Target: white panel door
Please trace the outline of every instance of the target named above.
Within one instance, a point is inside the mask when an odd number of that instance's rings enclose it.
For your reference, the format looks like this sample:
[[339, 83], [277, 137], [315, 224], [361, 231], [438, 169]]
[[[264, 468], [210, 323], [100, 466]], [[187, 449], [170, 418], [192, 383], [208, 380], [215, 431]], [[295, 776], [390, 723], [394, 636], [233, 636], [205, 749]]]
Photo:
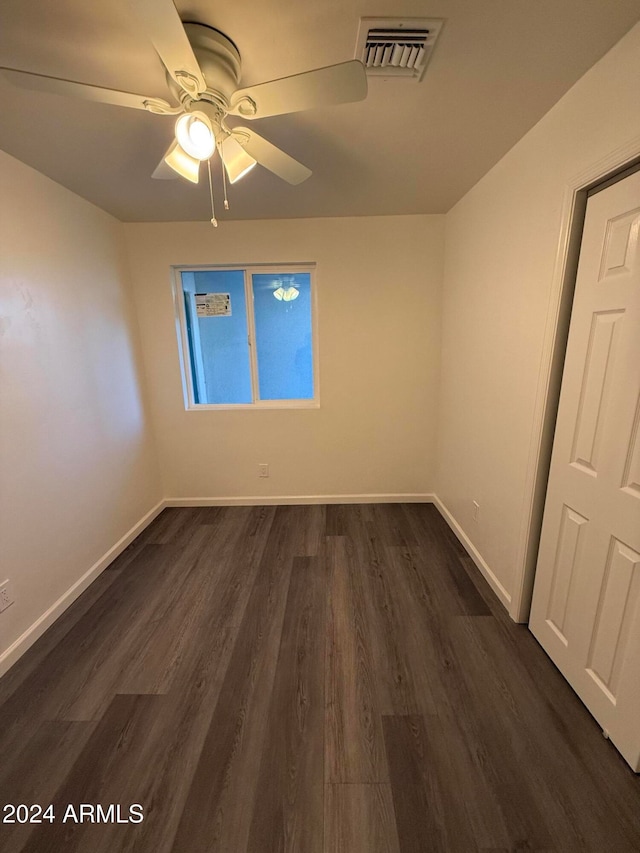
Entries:
[[634, 770], [640, 771], [640, 213], [640, 171], [588, 198], [544, 515], [530, 623], [531, 630]]

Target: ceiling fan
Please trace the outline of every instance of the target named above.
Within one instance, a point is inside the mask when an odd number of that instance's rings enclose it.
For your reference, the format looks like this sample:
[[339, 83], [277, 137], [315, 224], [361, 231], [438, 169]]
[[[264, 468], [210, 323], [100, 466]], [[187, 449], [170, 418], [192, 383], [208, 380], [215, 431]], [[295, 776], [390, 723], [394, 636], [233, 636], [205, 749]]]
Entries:
[[244, 88], [238, 88], [241, 74], [241, 61], [238, 49], [226, 35], [206, 25], [182, 22], [172, 0], [128, 0], [143, 25], [166, 70], [168, 87], [175, 105], [166, 100], [3, 67], [0, 72], [13, 83], [27, 88], [147, 111], [156, 114], [177, 116], [175, 137], [152, 176], [156, 178], [181, 176], [198, 183], [200, 162], [208, 160], [217, 149], [232, 184], [258, 163], [290, 184], [299, 184], [312, 174], [309, 169], [248, 127], [228, 126], [226, 120], [229, 115], [250, 120], [365, 99], [367, 92], [367, 82], [363, 65], [357, 59]]

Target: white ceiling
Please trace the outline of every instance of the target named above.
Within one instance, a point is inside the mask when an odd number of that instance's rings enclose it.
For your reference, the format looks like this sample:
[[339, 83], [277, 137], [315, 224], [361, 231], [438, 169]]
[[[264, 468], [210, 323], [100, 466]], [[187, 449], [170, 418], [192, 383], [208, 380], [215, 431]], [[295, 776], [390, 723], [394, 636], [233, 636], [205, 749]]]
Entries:
[[[447, 20], [422, 83], [370, 78], [367, 101], [256, 121], [255, 129], [313, 170], [311, 179], [293, 188], [259, 167], [230, 190], [231, 211], [219, 217], [241, 219], [446, 212], [640, 17], [637, 0], [334, 0], [176, 0], [182, 19], [202, 22], [222, 30], [237, 44], [243, 59], [243, 86], [353, 58], [360, 16], [424, 16]], [[19, 89], [0, 79], [0, 147], [124, 221], [203, 220], [210, 218], [207, 183], [195, 186], [182, 181], [157, 181], [150, 177], [172, 137], [173, 118]], [[163, 67], [125, 0], [0, 0], [0, 65], [166, 98], [167, 90]]]

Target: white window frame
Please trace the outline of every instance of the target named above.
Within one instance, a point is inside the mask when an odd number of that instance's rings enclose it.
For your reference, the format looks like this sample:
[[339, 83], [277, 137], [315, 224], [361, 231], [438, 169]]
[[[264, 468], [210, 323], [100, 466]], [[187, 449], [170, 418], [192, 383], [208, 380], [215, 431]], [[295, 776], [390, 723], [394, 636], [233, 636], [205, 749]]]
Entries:
[[[185, 409], [189, 411], [283, 409], [312, 409], [320, 407], [317, 287], [316, 264], [312, 262], [303, 263], [224, 265], [176, 265], [172, 267], [172, 289], [175, 313], [175, 320]], [[182, 281], [182, 273], [200, 271], [243, 271], [252, 390], [253, 401], [249, 403], [195, 403], [191, 364]], [[255, 329], [253, 289], [251, 285], [251, 275], [275, 273], [289, 275], [304, 273], [310, 274], [313, 372], [314, 395], [313, 399], [259, 400], [259, 384]], [[194, 353], [194, 359], [198, 359], [198, 353]]]

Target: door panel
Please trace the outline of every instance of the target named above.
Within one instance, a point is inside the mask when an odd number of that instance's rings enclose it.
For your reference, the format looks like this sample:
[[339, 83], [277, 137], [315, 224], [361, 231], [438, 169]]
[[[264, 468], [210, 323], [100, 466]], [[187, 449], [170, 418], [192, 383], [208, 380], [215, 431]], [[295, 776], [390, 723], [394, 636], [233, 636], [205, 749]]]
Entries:
[[594, 680], [612, 702], [616, 702], [621, 668], [627, 656], [627, 651], [632, 615], [636, 611], [640, 589], [640, 574], [637, 570], [640, 563], [640, 555], [619, 541], [612, 537], [599, 597], [591, 645], [587, 662], [587, 669]]
[[640, 243], [640, 173], [636, 173], [594, 195], [588, 200], [570, 327], [544, 515], [530, 624], [530, 628], [634, 770], [640, 771]]
[[571, 459], [571, 463], [597, 476], [597, 457], [603, 430], [604, 415], [607, 409], [608, 399], [614, 379], [613, 372], [614, 355], [622, 319], [624, 315], [624, 311], [606, 311], [593, 313], [583, 377]]

